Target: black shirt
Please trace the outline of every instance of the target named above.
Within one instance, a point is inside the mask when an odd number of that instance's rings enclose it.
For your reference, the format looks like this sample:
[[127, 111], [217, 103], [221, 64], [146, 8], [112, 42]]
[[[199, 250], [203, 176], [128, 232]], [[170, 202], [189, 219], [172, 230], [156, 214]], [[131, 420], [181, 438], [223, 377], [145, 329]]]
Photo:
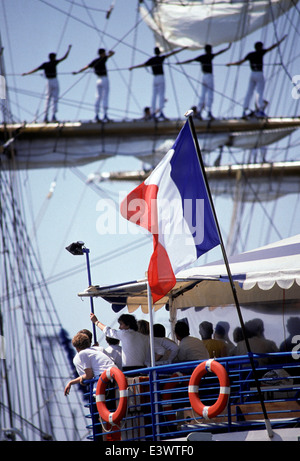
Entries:
[[109, 57], [105, 56], [103, 57], [97, 58], [91, 62], [88, 66], [88, 67], [93, 68], [97, 76], [106, 76], [107, 74], [106, 66], [106, 62], [108, 58]]
[[213, 70], [212, 61], [215, 56], [215, 54], [203, 54], [194, 59], [194, 61], [200, 62], [202, 69], [202, 71], [203, 73], [212, 74]]
[[162, 65], [165, 58], [165, 56], [155, 56], [146, 61], [145, 65], [147, 66], [151, 66], [153, 74], [154, 75], [162, 75], [164, 74], [163, 69], [163, 65]]
[[45, 76], [49, 79], [56, 78], [57, 74], [56, 71], [56, 67], [59, 62], [58, 60], [55, 60], [51, 61], [45, 62], [38, 68], [44, 70], [45, 74]]
[[260, 51], [256, 51], [248, 53], [246, 57], [245, 56], [245, 60], [249, 60], [250, 64], [250, 67], [252, 71], [262, 71], [263, 69], [263, 57], [266, 52], [266, 50], [262, 50]]

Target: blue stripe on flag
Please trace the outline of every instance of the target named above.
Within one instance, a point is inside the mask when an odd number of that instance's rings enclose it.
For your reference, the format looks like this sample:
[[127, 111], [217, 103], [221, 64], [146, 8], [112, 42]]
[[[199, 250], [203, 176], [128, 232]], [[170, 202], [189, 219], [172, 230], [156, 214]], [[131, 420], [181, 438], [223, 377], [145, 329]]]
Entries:
[[[184, 216], [186, 221], [193, 236], [197, 254], [197, 258], [211, 249], [220, 244], [219, 238], [211, 207], [206, 189], [204, 180], [190, 128], [187, 122], [182, 129], [173, 146], [174, 153], [170, 161], [171, 167], [171, 177], [179, 191], [181, 197]], [[184, 203], [187, 198], [188, 200]]]

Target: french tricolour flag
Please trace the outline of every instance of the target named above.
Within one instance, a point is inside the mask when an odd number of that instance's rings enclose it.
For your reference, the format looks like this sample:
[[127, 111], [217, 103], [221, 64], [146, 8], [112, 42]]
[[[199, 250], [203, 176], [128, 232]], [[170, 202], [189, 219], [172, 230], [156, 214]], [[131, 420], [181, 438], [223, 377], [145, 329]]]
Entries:
[[154, 251], [151, 257], [148, 269], [148, 279], [154, 304], [172, 289], [176, 282], [175, 274], [195, 261], [200, 256], [216, 246], [220, 243], [203, 176], [189, 124], [186, 122], [179, 134], [173, 146], [147, 179], [130, 193], [121, 203], [121, 214], [128, 220], [145, 228], [153, 234]]

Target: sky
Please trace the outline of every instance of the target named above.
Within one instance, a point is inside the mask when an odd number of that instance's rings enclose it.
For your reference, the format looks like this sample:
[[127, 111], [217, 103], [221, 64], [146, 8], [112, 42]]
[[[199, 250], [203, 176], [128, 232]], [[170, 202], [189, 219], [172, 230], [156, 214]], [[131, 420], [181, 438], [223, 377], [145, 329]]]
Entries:
[[[108, 62], [110, 85], [109, 116], [116, 120], [142, 117], [143, 107], [151, 104], [152, 75], [145, 68], [129, 72], [129, 66], [142, 63], [151, 56], [155, 45], [152, 34], [137, 15], [137, 0], [117, 0], [109, 18], [105, 14], [114, 2], [90, 0], [0, 0], [0, 26], [10, 107], [15, 122], [42, 120], [45, 83], [42, 72], [25, 77], [20, 74], [31, 70], [47, 60], [49, 52], [56, 52], [58, 57], [62, 57], [71, 43], [72, 47], [69, 58], [59, 65], [60, 99], [58, 117], [61, 121], [90, 120], [94, 117], [95, 76], [90, 72], [75, 76], [71, 74], [95, 59], [99, 46], [116, 52]], [[85, 257], [72, 256], [64, 248], [73, 241], [82, 240], [90, 251], [92, 283], [100, 285], [105, 285], [144, 278], [152, 251], [152, 236], [129, 225], [127, 233], [114, 233], [102, 235], [99, 231], [100, 210], [107, 198], [114, 201], [117, 207], [120, 194], [126, 194], [138, 184], [131, 183], [101, 183], [90, 188], [85, 181], [89, 174], [97, 172], [125, 170], [139, 168], [141, 164], [134, 157], [116, 157], [79, 168], [61, 169], [24, 170], [18, 174], [23, 193], [21, 203], [30, 237], [34, 243], [52, 297], [63, 326], [72, 337], [80, 328], [90, 328], [89, 316], [90, 304], [88, 299], [80, 299], [76, 294], [88, 287]], [[200, 73], [198, 65], [185, 69], [194, 76], [192, 80], [174, 66], [173, 73], [166, 72], [167, 92], [166, 115], [181, 119], [187, 109], [197, 102], [196, 80]], [[240, 51], [237, 45], [220, 58], [216, 67], [216, 86], [224, 91], [225, 80], [228, 95], [236, 84], [239, 90], [237, 98], [240, 102], [244, 94], [248, 68], [240, 69], [238, 84], [235, 78], [225, 79], [225, 63], [239, 55]], [[117, 327], [116, 316], [105, 301], [96, 298], [94, 302], [96, 315], [102, 322]], [[215, 203], [222, 230], [227, 231], [230, 225], [232, 206], [221, 196]], [[259, 209], [252, 219], [253, 228], [260, 229], [247, 244], [247, 249], [252, 249], [261, 244], [258, 233], [265, 231], [261, 228], [263, 210]], [[283, 202], [287, 215], [282, 221], [281, 238], [294, 234], [293, 220]], [[163, 310], [155, 313], [154, 322], [163, 322], [168, 327], [168, 314]], [[232, 107], [226, 99], [224, 111], [232, 109], [232, 113], [236, 115], [241, 111], [240, 104]], [[194, 56], [189, 50], [185, 50], [176, 57], [185, 60]], [[218, 247], [208, 257], [210, 261], [222, 258]], [[270, 44], [275, 41], [273, 32], [263, 38]], [[223, 105], [220, 95], [214, 105], [216, 112]], [[278, 240], [278, 233], [271, 231], [270, 241]], [[244, 47], [247, 52], [252, 49], [252, 40]], [[137, 311], [136, 318], [145, 318]], [[206, 256], [198, 263], [205, 264]], [[80, 266], [83, 270], [72, 272]], [[46, 198], [52, 189], [51, 198]], [[287, 85], [287, 95], [291, 91]]]

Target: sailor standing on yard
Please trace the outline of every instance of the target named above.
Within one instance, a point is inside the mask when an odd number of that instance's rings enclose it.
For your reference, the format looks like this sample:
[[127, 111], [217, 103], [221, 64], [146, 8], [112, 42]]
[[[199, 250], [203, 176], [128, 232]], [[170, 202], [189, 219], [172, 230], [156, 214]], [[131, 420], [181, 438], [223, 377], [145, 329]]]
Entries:
[[72, 73], [75, 75], [84, 71], [90, 68], [93, 68], [95, 73], [98, 77], [96, 87], [95, 115], [95, 120], [99, 122], [99, 112], [101, 103], [102, 103], [104, 115], [104, 121], [109, 121], [107, 113], [108, 109], [109, 83], [108, 75], [107, 74], [106, 63], [109, 58], [115, 54], [115, 51], [110, 51], [106, 54], [105, 49], [101, 48], [98, 51], [99, 57], [95, 59], [87, 65], [78, 71]]
[[45, 116], [44, 121], [48, 123], [48, 113], [50, 105], [51, 99], [53, 102], [52, 121], [56, 121], [56, 113], [58, 108], [59, 88], [59, 84], [57, 78], [57, 73], [56, 69], [57, 65], [68, 57], [71, 48], [70, 44], [65, 55], [60, 59], [56, 59], [56, 53], [49, 53], [49, 61], [43, 63], [38, 67], [28, 72], [21, 74], [24, 76], [32, 74], [40, 70], [44, 70], [47, 81], [47, 91], [45, 112]]
[[202, 120], [202, 110], [207, 106], [208, 117], [213, 120], [212, 109], [213, 100], [214, 92], [214, 84], [213, 71], [212, 60], [217, 56], [223, 53], [231, 47], [231, 43], [225, 48], [216, 53], [212, 53], [212, 47], [209, 43], [205, 47], [205, 53], [195, 58], [181, 62], [176, 63], [179, 64], [185, 64], [190, 63], [194, 61], [199, 62], [201, 66], [203, 74], [202, 83], [202, 90], [199, 102], [198, 109], [199, 113], [196, 117]]
[[[153, 75], [153, 83], [152, 106], [152, 114], [155, 119], [155, 113], [158, 113], [158, 118], [166, 119], [163, 111], [165, 100], [165, 80], [164, 76], [163, 63], [166, 58], [171, 56], [181, 51], [186, 48], [181, 48], [173, 51], [166, 54], [161, 55], [160, 47], [155, 47], [154, 51], [155, 55], [148, 60], [142, 64], [133, 66], [129, 68], [130, 71], [137, 68], [147, 67], [151, 67]], [[158, 109], [156, 109], [156, 102], [158, 98]]]
[[243, 117], [247, 117], [247, 111], [249, 107], [250, 100], [256, 87], [257, 97], [257, 104], [258, 110], [255, 114], [259, 117], [265, 117], [264, 109], [265, 103], [263, 96], [264, 91], [265, 81], [263, 73], [263, 58], [266, 53], [270, 51], [279, 46], [282, 41], [286, 38], [286, 34], [282, 39], [268, 48], [264, 49], [262, 42], [256, 42], [254, 46], [255, 47], [255, 51], [249, 53], [242, 59], [238, 61], [229, 63], [228, 62], [227, 66], [240, 65], [248, 60], [250, 64], [251, 71], [248, 88], [244, 102], [243, 113]]

